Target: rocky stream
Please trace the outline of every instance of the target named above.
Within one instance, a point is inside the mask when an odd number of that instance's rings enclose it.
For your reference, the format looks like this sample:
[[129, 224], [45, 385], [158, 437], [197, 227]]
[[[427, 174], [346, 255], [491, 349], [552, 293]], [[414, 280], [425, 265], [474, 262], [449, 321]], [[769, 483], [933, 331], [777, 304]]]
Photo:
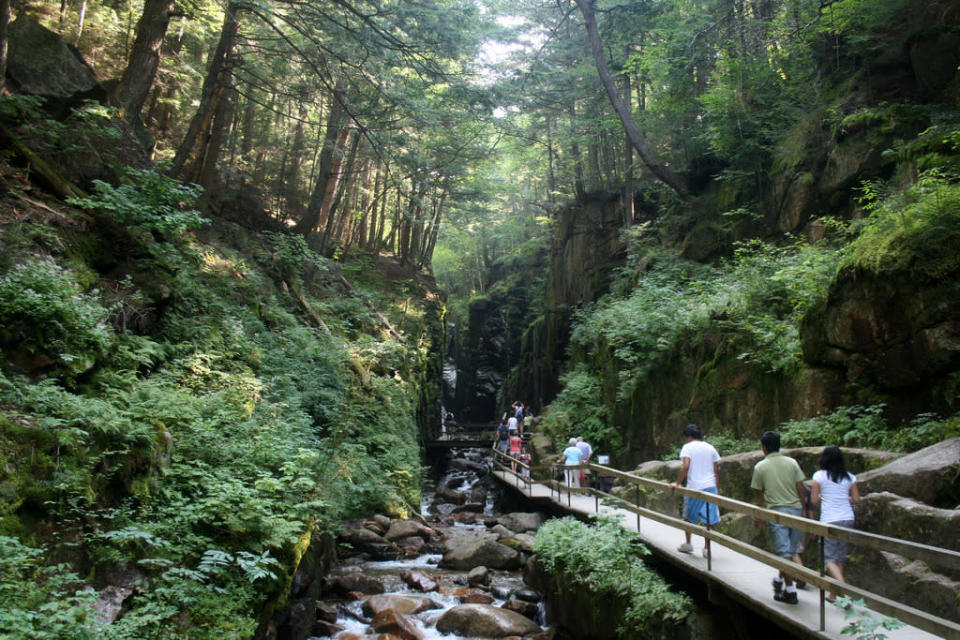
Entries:
[[470, 638], [553, 638], [554, 632], [544, 624], [545, 613], [540, 594], [526, 585], [520, 572], [532, 550], [535, 531], [543, 521], [543, 514], [524, 512], [502, 513], [490, 470], [489, 454], [483, 451], [453, 449], [438, 463], [436, 484], [424, 492], [422, 512], [404, 520], [379, 514], [367, 520], [349, 522], [340, 537], [341, 549], [348, 549], [327, 579], [323, 592], [328, 596], [317, 603], [317, 618], [311, 638], [345, 640], [416, 640]]

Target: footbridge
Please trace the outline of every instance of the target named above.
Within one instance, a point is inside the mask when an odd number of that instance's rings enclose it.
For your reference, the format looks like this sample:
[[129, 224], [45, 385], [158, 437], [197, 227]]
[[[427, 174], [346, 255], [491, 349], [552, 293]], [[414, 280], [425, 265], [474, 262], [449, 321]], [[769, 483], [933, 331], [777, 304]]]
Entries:
[[[698, 498], [718, 505], [722, 510], [742, 513], [760, 520], [784, 524], [816, 536], [843, 539], [853, 544], [895, 553], [960, 573], [960, 552], [854, 530], [845, 529], [779, 513], [726, 497], [680, 487], [671, 490], [667, 483], [641, 477], [605, 466], [589, 464], [564, 469], [588, 469], [594, 477], [616, 478], [622, 486], [634, 488], [626, 492], [630, 500], [593, 488], [568, 488], [556, 481], [531, 480], [529, 467], [494, 450], [494, 477], [535, 501], [546, 501], [572, 514], [601, 514], [618, 517], [624, 529], [635, 532], [653, 554], [706, 584], [711, 599], [721, 601], [726, 598], [737, 602], [799, 637], [836, 640], [852, 637], [840, 633], [850, 622], [846, 614], [895, 617], [904, 624], [901, 628], [887, 631], [880, 629], [891, 640], [960, 639], [960, 624], [890, 599], [857, 586], [837, 582], [824, 573], [821, 541], [819, 570], [804, 568], [759, 548], [713, 530], [642, 506], [641, 495], [652, 491], [674, 492], [678, 495]], [[798, 592], [800, 604], [787, 604], [772, 600], [771, 580], [778, 570], [784, 570], [806, 582], [808, 589]], [[677, 547], [683, 540], [683, 530], [705, 538], [707, 553], [688, 554], [678, 552]], [[825, 601], [827, 591], [865, 602], [867, 608], [848, 612]]]

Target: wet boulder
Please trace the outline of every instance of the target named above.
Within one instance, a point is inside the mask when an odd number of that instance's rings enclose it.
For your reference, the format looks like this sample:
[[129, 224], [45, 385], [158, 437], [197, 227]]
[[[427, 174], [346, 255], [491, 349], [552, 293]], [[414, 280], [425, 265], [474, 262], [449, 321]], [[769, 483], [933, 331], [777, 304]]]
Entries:
[[460, 636], [486, 638], [502, 638], [508, 636], [522, 636], [539, 630], [539, 626], [532, 620], [516, 612], [489, 605], [477, 604], [463, 604], [451, 608], [438, 619], [436, 626], [437, 630], [444, 634], [453, 633]]
[[439, 567], [453, 569], [468, 570], [481, 565], [496, 569], [514, 569], [520, 567], [521, 563], [520, 554], [515, 550], [498, 542], [496, 535], [483, 532], [451, 538], [444, 543], [444, 554]]
[[375, 631], [381, 633], [386, 633], [397, 637], [403, 640], [423, 640], [424, 636], [423, 632], [418, 629], [415, 624], [408, 619], [403, 615], [391, 609], [387, 609], [377, 614], [373, 619], [370, 626]]
[[459, 505], [465, 503], [467, 499], [467, 495], [441, 485], [435, 490], [435, 498], [443, 502]]
[[542, 525], [544, 518], [543, 514], [532, 512], [517, 512], [500, 516], [497, 520], [499, 524], [514, 532], [523, 533], [531, 531], [535, 531]]
[[422, 592], [427, 592], [436, 590], [438, 586], [437, 582], [422, 572], [416, 571], [404, 572], [401, 576], [405, 583], [412, 588]]
[[952, 509], [960, 505], [960, 438], [953, 438], [925, 448], [900, 458], [882, 467], [856, 475], [862, 494], [884, 491], [915, 499], [932, 506]]
[[331, 623], [335, 623], [338, 618], [338, 605], [334, 602], [330, 602], [318, 601], [316, 604], [316, 616], [318, 620], [320, 620]]
[[345, 594], [353, 593], [368, 594], [382, 594], [385, 590], [381, 582], [375, 578], [367, 576], [357, 571], [334, 577], [331, 586], [331, 590], [338, 593]]
[[412, 537], [419, 537], [426, 541], [430, 539], [434, 534], [434, 530], [414, 520], [393, 520], [388, 530], [384, 537], [389, 541], [393, 542]]
[[387, 544], [383, 536], [379, 535], [359, 522], [350, 522], [338, 536], [338, 540], [342, 543], [348, 544], [359, 551], [365, 551], [377, 546]]
[[470, 570], [467, 576], [467, 581], [470, 586], [488, 586], [490, 583], [490, 573], [488, 568], [484, 566], [478, 566]]
[[504, 603], [501, 608], [518, 613], [532, 620], [536, 620], [539, 612], [539, 608], [536, 604], [515, 598], [511, 598]]
[[410, 615], [433, 609], [440, 608], [439, 604], [425, 596], [402, 594], [384, 594], [371, 596], [364, 600], [362, 608], [364, 615], [373, 617], [387, 610], [392, 610], [401, 615]]
[[461, 602], [465, 604], [492, 604], [494, 600], [493, 596], [486, 592], [475, 589], [470, 589], [465, 595], [461, 597]]
[[467, 511], [478, 513], [482, 513], [484, 509], [484, 505], [481, 503], [476, 503], [468, 502], [464, 504], [459, 506], [454, 509], [453, 513], [461, 513]]

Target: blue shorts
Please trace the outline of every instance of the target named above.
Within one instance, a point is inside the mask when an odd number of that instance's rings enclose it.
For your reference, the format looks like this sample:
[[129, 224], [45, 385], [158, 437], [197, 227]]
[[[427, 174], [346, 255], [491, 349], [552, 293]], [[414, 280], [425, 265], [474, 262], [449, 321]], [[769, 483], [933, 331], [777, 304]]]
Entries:
[[[802, 531], [772, 522], [768, 524], [772, 540], [773, 551], [776, 555], [786, 558], [791, 558], [797, 554], [797, 550], [802, 537]], [[770, 507], [771, 510], [786, 514], [792, 515], [800, 517], [803, 511], [799, 508], [780, 506]]]
[[[684, 497], [684, 519], [689, 522], [696, 524], [705, 524], [714, 525], [720, 523], [719, 511], [717, 505], [696, 498], [688, 497]], [[717, 489], [713, 487], [703, 489], [701, 490], [707, 493], [717, 494]]]

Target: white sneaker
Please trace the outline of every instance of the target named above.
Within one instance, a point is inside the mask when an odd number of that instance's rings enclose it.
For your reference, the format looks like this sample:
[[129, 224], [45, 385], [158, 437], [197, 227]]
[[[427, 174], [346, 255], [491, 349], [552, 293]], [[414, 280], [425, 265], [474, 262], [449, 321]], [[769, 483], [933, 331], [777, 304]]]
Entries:
[[690, 543], [685, 542], [678, 547], [677, 550], [682, 553], [692, 553], [694, 549]]

